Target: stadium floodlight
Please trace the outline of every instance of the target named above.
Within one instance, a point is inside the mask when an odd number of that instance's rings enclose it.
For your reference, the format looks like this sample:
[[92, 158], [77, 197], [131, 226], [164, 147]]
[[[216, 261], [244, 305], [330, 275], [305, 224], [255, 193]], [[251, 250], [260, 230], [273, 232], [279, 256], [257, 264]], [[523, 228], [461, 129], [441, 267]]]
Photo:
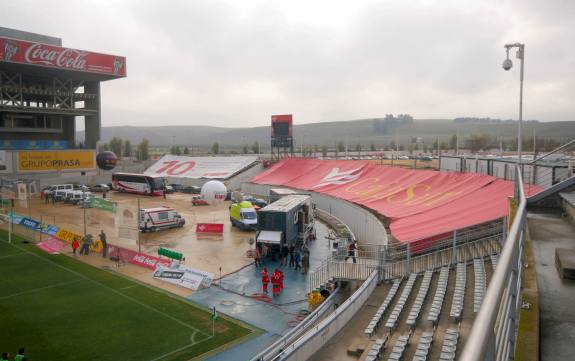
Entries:
[[519, 109], [517, 149], [518, 160], [517, 161], [520, 166], [522, 171], [522, 117], [523, 95], [524, 66], [524, 54], [525, 44], [517, 43], [503, 45], [506, 50], [506, 59], [503, 61], [502, 66], [505, 71], [508, 71], [512, 68], [513, 64], [509, 56], [509, 51], [513, 48], [517, 48], [516, 56], [520, 61], [520, 86], [519, 105]]

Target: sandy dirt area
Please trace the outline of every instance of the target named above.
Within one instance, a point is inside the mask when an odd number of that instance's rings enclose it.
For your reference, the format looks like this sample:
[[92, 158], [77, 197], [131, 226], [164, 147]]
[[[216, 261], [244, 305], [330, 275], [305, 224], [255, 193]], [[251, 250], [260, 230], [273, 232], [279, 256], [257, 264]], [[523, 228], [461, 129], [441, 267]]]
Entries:
[[[185, 219], [187, 224], [182, 228], [176, 228], [150, 233], [140, 233], [140, 244], [142, 252], [156, 256], [158, 247], [164, 247], [183, 253], [188, 266], [214, 273], [216, 278], [220, 276], [220, 272], [225, 275], [251, 263], [251, 259], [246, 256], [246, 252], [250, 249], [249, 239], [255, 237], [255, 231], [242, 231], [231, 227], [228, 210], [229, 202], [225, 202], [215, 206], [192, 206], [191, 200], [192, 195], [179, 193], [169, 194], [166, 199], [159, 197], [150, 197], [110, 192], [107, 196], [108, 200], [129, 205], [137, 210], [137, 199], [140, 198], [140, 204], [142, 208], [151, 208], [165, 205], [175, 208]], [[25, 204], [17, 204], [15, 212], [25, 215], [31, 215], [32, 219], [40, 220], [45, 223], [53, 224], [82, 235], [84, 231], [84, 210], [77, 206], [62, 203], [46, 204], [42, 199], [35, 197], [30, 200], [30, 209], [20, 207]], [[86, 209], [86, 231], [96, 236], [102, 229], [106, 232], [109, 243], [138, 251], [138, 243], [136, 239], [125, 239], [118, 236], [118, 223], [115, 214], [96, 209]], [[224, 223], [224, 232], [220, 235], [203, 234], [195, 232], [195, 227], [198, 222], [215, 223]], [[149, 272], [142, 269], [143, 274]], [[95, 195], [101, 198], [101, 193]]]

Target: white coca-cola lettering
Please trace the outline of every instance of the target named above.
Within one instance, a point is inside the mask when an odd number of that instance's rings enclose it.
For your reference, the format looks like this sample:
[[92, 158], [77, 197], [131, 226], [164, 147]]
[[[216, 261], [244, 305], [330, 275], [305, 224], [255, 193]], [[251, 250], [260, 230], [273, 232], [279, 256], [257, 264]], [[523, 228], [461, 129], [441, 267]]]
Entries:
[[62, 49], [56, 49], [44, 48], [42, 44], [33, 44], [25, 51], [25, 61], [29, 63], [50, 65], [58, 67], [69, 68], [80, 70], [86, 70], [86, 62], [85, 57], [88, 53], [76, 50], [64, 48]]

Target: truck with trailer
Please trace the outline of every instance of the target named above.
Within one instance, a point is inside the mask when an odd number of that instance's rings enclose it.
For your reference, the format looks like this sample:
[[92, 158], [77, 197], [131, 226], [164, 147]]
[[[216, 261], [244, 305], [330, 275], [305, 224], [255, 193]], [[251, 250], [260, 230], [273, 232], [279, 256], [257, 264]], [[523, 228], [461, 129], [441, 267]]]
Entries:
[[259, 210], [256, 239], [256, 246], [266, 245], [271, 249], [272, 253], [277, 253], [282, 246], [300, 246], [315, 238], [314, 208], [309, 195], [287, 195]]
[[231, 204], [229, 209], [230, 215], [230, 220], [232, 225], [243, 230], [255, 230], [257, 226], [257, 214], [255, 209], [251, 202], [245, 201], [240, 202]]
[[140, 209], [139, 220], [139, 227], [142, 232], [153, 232], [169, 228], [183, 227], [185, 223], [185, 219], [173, 208], [164, 206], [162, 207]]

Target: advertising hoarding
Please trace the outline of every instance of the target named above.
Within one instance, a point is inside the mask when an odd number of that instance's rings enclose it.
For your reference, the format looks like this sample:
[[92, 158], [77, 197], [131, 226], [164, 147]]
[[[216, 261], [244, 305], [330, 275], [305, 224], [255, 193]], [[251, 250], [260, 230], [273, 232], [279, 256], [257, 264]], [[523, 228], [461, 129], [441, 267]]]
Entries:
[[40, 172], [66, 170], [91, 170], [95, 169], [95, 151], [69, 151], [64, 150], [60, 151], [22, 151], [17, 153], [18, 172]]
[[120, 77], [126, 76], [126, 57], [91, 52], [80, 50], [8, 38], [0, 37], [0, 61], [67, 70], [72, 71], [102, 74]]

